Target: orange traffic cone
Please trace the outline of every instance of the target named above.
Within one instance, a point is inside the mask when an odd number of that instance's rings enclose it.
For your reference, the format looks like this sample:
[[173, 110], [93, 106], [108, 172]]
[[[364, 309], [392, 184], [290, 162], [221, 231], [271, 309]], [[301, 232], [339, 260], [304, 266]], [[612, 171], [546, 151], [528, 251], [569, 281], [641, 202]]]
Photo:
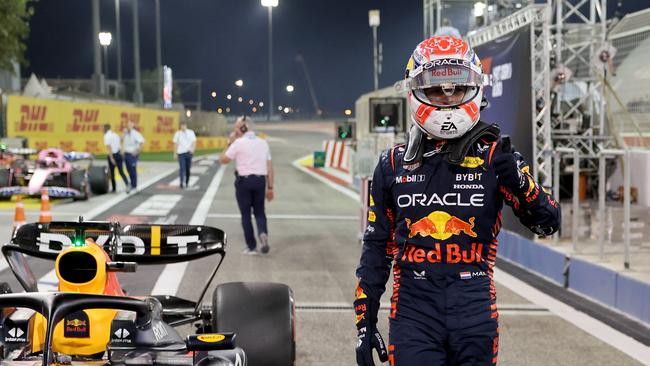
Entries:
[[17, 194], [16, 199], [15, 214], [13, 226], [14, 230], [18, 229], [18, 228], [26, 223], [25, 219], [25, 215], [24, 206], [22, 200], [22, 196], [18, 195]]
[[42, 188], [41, 191], [41, 208], [40, 212], [39, 221], [41, 223], [48, 223], [52, 221], [52, 216], [50, 208], [50, 203], [49, 199], [48, 190], [47, 188]]

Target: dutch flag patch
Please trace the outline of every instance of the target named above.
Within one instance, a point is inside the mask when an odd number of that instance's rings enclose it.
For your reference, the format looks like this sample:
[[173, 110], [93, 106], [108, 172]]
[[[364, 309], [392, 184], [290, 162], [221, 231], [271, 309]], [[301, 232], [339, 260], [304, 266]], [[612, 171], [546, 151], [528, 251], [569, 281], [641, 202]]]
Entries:
[[460, 272], [460, 279], [465, 280], [471, 279], [472, 277], [471, 272], [470, 272], [464, 271], [466, 272]]

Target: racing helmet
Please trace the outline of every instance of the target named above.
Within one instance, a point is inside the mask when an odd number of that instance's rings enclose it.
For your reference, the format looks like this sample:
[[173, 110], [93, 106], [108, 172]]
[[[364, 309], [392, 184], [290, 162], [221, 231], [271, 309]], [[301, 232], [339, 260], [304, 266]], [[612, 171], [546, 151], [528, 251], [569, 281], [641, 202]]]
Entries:
[[54, 151], [48, 151], [43, 160], [44, 165], [45, 167], [54, 168], [59, 166], [58, 161], [59, 159], [57, 153]]
[[429, 136], [438, 139], [452, 139], [461, 137], [478, 123], [483, 95], [483, 86], [489, 84], [489, 76], [483, 74], [480, 60], [466, 41], [449, 36], [435, 36], [421, 42], [414, 50], [407, 64], [405, 79], [395, 84], [398, 90], [407, 91], [411, 122]]

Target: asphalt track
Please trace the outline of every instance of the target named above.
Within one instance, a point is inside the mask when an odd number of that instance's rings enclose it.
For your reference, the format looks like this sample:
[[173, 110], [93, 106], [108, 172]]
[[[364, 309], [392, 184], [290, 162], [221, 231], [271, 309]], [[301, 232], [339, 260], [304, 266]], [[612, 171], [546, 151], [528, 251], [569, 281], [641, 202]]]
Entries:
[[[356, 281], [354, 274], [360, 251], [357, 240], [358, 222], [358, 203], [292, 166], [293, 161], [320, 148], [322, 141], [332, 135], [295, 129], [287, 130], [280, 128], [268, 129], [276, 175], [275, 200], [268, 205], [271, 254], [262, 258], [240, 255], [244, 247], [239, 215], [234, 196], [234, 178], [232, 166], [221, 168], [212, 157], [195, 164], [195, 184], [184, 192], [173, 185], [176, 174], [174, 164], [150, 164], [141, 175], [141, 182], [150, 181], [150, 185], [134, 195], [121, 194], [95, 198], [85, 203], [60, 203], [53, 208], [55, 219], [71, 219], [82, 213], [100, 219], [119, 219], [124, 222], [203, 223], [224, 229], [228, 236], [227, 257], [215, 281], [269, 281], [286, 283], [292, 287], [297, 305], [297, 356], [299, 365], [353, 365], [355, 340], [354, 319], [351, 302]], [[546, 298], [544, 294], [502, 271], [497, 270], [497, 288], [500, 313], [499, 365], [640, 365], [647, 348], [637, 348], [636, 359], [623, 352], [620, 348], [632, 353], [634, 341], [605, 327], [594, 330], [583, 313], [573, 312]], [[145, 295], [160, 291], [192, 299], [197, 298], [204, 282], [216, 259], [206, 258], [181, 266], [141, 266], [136, 274], [120, 274], [122, 284], [132, 295]], [[44, 287], [51, 288], [56, 284], [51, 275], [53, 263], [35, 259], [30, 261], [36, 276], [43, 279]], [[0, 234], [7, 240], [11, 220], [9, 211], [0, 211]], [[19, 289], [9, 270], [5, 268], [0, 271], [0, 281], [9, 281], [14, 289]], [[380, 330], [387, 337], [387, 312], [384, 308], [380, 314]], [[101, 213], [102, 205], [111, 207]], [[27, 219], [34, 219], [36, 214], [30, 213]], [[584, 330], [591, 330], [596, 336]]]

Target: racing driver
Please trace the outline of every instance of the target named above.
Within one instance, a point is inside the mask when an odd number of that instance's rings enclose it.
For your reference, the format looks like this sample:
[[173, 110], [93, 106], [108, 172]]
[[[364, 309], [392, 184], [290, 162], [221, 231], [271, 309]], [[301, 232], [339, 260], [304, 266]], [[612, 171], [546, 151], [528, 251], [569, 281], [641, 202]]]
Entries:
[[[417, 46], [407, 64], [406, 77], [396, 85], [408, 92], [411, 126], [407, 143], [383, 152], [374, 173], [370, 195], [369, 215], [360, 262], [356, 272], [359, 281], [354, 302], [358, 335], [356, 355], [358, 365], [374, 365], [372, 349], [376, 349], [382, 362], [390, 359], [391, 366], [450, 365], [493, 365], [497, 363], [498, 339], [498, 317], [493, 272], [497, 251], [497, 236], [502, 224], [501, 211], [504, 201], [511, 207], [521, 223], [538, 235], [549, 236], [558, 230], [560, 223], [560, 206], [533, 178], [523, 158], [511, 145], [508, 136], [501, 136], [498, 126], [479, 121], [480, 109], [488, 103], [483, 98], [483, 86], [488, 85], [489, 78], [483, 74], [479, 58], [465, 41], [447, 36], [436, 36], [422, 42]], [[391, 299], [389, 344], [387, 348], [376, 327], [380, 301], [392, 265], [394, 282]]]

